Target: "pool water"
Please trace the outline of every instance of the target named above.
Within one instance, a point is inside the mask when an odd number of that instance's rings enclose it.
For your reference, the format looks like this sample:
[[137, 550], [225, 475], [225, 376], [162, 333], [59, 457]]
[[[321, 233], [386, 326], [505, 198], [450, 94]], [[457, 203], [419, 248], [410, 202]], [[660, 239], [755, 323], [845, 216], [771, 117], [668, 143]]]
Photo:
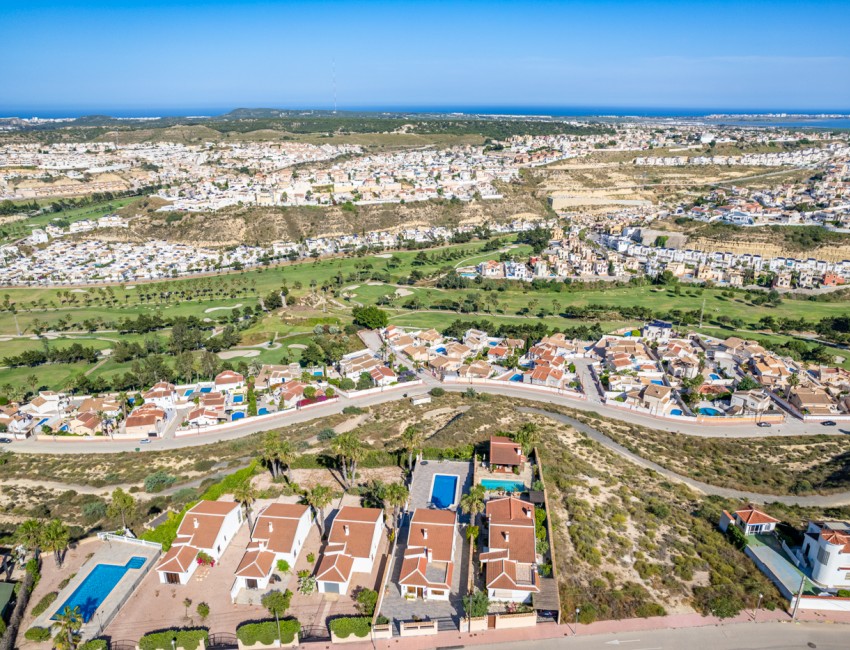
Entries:
[[433, 480], [431, 494], [431, 502], [435, 507], [445, 509], [455, 504], [455, 500], [458, 481], [458, 476], [448, 475], [436, 474]]
[[63, 612], [66, 607], [78, 607], [84, 622], [88, 622], [94, 615], [102, 604], [128, 571], [142, 568], [147, 560], [143, 557], [134, 556], [124, 565], [100, 564], [96, 565], [80, 584], [58, 609], [57, 613]]
[[651, 380], [651, 383], [655, 385], [663, 386], [664, 384], [662, 380]]
[[49, 419], [50, 418], [42, 418], [36, 425], [36, 427], [39, 427], [46, 423]]
[[675, 415], [679, 416], [683, 415], [683, 411], [680, 409], [672, 409], [670, 413], [672, 414], [670, 415]]
[[241, 403], [243, 400], [243, 396], [241, 395], [237, 395], [233, 397], [233, 402], [236, 403]]
[[699, 413], [703, 415], [710, 416], [722, 416], [723, 414], [722, 412], [716, 409], [708, 407], [699, 408]]
[[481, 485], [488, 491], [523, 492], [525, 488], [524, 482], [519, 481], [505, 480], [499, 479], [481, 479]]
[[268, 410], [266, 407], [262, 407], [258, 409], [258, 415], [264, 415], [268, 414], [269, 411]]
[[446, 352], [446, 348], [444, 347], [437, 347], [435, 351], [440, 354], [445, 354]]
[[212, 392], [212, 387], [202, 387], [200, 390], [201, 393], [208, 393]]
[[712, 373], [709, 376], [710, 380], [717, 381], [721, 379], [721, 378], [719, 375]]
[[513, 375], [510, 379], [510, 381], [517, 382], [522, 382], [523, 378], [523, 375], [519, 373]]
[[234, 412], [231, 417], [231, 421], [235, 421], [236, 420], [245, 418], [245, 413], [240, 411], [238, 412]]
[[194, 393], [194, 389], [189, 389], [184, 392], [184, 397], [188, 397], [192, 395]]

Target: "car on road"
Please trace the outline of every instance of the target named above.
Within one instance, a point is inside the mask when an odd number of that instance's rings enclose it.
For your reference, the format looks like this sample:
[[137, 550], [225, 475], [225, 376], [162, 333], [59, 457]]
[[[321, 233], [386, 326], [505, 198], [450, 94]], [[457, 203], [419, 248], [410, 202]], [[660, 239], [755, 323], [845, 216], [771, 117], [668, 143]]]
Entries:
[[150, 438], [144, 438], [139, 441], [139, 444], [148, 444], [151, 442]]
[[822, 426], [830, 426], [828, 427], [836, 426], [836, 422], [831, 420], [821, 422]]
[[769, 428], [773, 425], [771, 423], [767, 422], [758, 422], [757, 425], [758, 427], [765, 428]]
[[0, 444], [8, 444], [12, 443], [12, 439], [6, 437], [2, 437], [1, 439], [0, 437]]

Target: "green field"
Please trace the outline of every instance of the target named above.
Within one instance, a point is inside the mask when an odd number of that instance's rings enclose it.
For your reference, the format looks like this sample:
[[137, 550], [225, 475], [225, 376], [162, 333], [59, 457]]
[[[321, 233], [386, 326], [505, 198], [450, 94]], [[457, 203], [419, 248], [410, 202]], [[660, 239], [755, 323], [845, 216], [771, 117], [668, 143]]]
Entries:
[[43, 228], [51, 222], [58, 219], [65, 220], [71, 223], [87, 219], [98, 219], [136, 201], [140, 200], [139, 197], [128, 197], [124, 198], [117, 198], [107, 202], [98, 203], [59, 212], [50, 212], [33, 217], [12, 222], [0, 226], [0, 243], [7, 243], [30, 235], [31, 231], [36, 228]]

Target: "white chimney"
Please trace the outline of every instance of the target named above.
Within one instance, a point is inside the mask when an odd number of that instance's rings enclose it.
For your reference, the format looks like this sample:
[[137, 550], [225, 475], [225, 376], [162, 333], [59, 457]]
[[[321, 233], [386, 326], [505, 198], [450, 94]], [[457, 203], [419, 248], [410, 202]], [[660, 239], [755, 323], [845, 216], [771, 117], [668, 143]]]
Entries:
[[193, 526], [196, 530], [199, 526], [199, 521], [196, 517], [194, 518], [193, 519]]
[[510, 536], [509, 538], [509, 533], [510, 532], [506, 531], [504, 533], [504, 538], [505, 542], [509, 542]]
[[424, 541], [428, 539], [428, 532], [427, 528], [423, 528], [422, 533]]
[[526, 508], [525, 510], [526, 516], [530, 520], [532, 516], [532, 512], [530, 508]]
[[348, 525], [344, 525], [343, 528], [345, 537], [349, 535], [349, 527]]
[[274, 529], [273, 528], [273, 523], [274, 522], [270, 521], [268, 523], [268, 529], [269, 533], [272, 533]]

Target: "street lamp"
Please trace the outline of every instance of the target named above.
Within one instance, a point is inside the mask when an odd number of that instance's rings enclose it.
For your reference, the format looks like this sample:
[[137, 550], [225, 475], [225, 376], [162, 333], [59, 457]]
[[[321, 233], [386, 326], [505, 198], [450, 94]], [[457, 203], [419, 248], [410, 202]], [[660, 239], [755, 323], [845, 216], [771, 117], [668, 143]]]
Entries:
[[757, 615], [757, 614], [761, 606], [763, 598], [763, 593], [759, 593], [758, 602], [756, 609], [754, 611], [753, 616], [753, 620], [755, 623]]
[[581, 611], [579, 607], [576, 607], [575, 612], [575, 622], [574, 635], [577, 635], [577, 630], [579, 615], [580, 611]]

